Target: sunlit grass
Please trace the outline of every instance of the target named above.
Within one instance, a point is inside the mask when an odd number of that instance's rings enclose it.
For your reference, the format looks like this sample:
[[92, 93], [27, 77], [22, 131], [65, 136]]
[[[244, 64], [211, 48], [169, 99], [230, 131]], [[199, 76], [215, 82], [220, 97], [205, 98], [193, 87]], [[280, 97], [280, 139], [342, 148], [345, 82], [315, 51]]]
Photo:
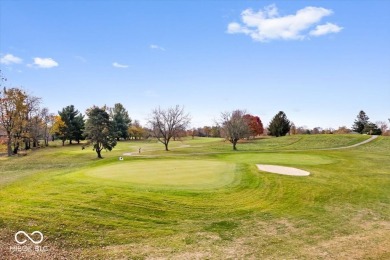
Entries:
[[[384, 227], [390, 220], [390, 138], [382, 137], [368, 144], [351, 149], [329, 151], [309, 150], [318, 148], [337, 147], [357, 143], [370, 137], [357, 135], [339, 136], [323, 136], [296, 136], [249, 141], [238, 144], [238, 152], [233, 152], [230, 144], [221, 139], [198, 138], [172, 142], [171, 151], [165, 153], [163, 145], [154, 140], [122, 142], [111, 152], [105, 152], [103, 160], [96, 159], [96, 153], [89, 148], [82, 150], [80, 145], [50, 147], [40, 149], [22, 157], [14, 157], [0, 161], [0, 229], [10, 236], [17, 230], [41, 230], [47, 238], [46, 243], [91, 258], [123, 258], [164, 257], [193, 258], [201, 251], [203, 258], [239, 258], [243, 256], [261, 258], [313, 258], [327, 251], [342, 252], [352, 248], [366, 257], [383, 258], [386, 254], [385, 246], [390, 243]], [[256, 167], [257, 163], [276, 164], [297, 167], [311, 172], [310, 176], [302, 178], [259, 172]], [[234, 170], [229, 167], [217, 173], [218, 178], [207, 184], [204, 179], [212, 172], [215, 165], [209, 162], [224, 165], [234, 165]], [[378, 253], [360, 249], [356, 245], [361, 239]], [[234, 179], [224, 180], [218, 179], [223, 172], [234, 173]], [[177, 169], [172, 169], [173, 179], [169, 180], [169, 168], [163, 168], [171, 163]], [[124, 165], [131, 168], [130, 177], [119, 169]], [[193, 172], [197, 163], [205, 164], [200, 173]], [[217, 182], [216, 188], [198, 189]], [[118, 169], [106, 168], [113, 165], [121, 165]], [[180, 182], [180, 176], [185, 185], [171, 185]], [[190, 171], [184, 164], [193, 166]], [[119, 161], [118, 156], [123, 156], [124, 161]], [[137, 171], [145, 176], [136, 176]], [[156, 173], [146, 177], [152, 171]], [[125, 152], [133, 155], [124, 156]], [[138, 153], [139, 146], [143, 152]]]

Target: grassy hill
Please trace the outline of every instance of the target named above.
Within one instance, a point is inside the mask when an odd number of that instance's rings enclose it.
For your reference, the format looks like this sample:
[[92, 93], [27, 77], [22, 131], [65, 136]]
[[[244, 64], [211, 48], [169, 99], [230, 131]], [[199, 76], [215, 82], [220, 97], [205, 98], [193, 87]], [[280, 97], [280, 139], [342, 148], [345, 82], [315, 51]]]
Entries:
[[[366, 140], [370, 136], [354, 135], [306, 135], [244, 141], [238, 144], [239, 151], [233, 152], [230, 144], [221, 139], [203, 138], [187, 139], [170, 143], [171, 151], [165, 152], [163, 146], [154, 140], [122, 142], [111, 152], [104, 153], [104, 160], [95, 159], [96, 154], [88, 148], [82, 151], [79, 145], [47, 147], [33, 152], [24, 157], [0, 158], [0, 252], [7, 257], [21, 257], [20, 253], [11, 254], [8, 247], [14, 245], [13, 236], [19, 229], [30, 233], [37, 229], [45, 235], [44, 245], [49, 246], [49, 251], [44, 253], [24, 252], [29, 257], [37, 256], [85, 258], [89, 259], [166, 257], [171, 258], [270, 258], [299, 259], [370, 258], [386, 259], [390, 257], [390, 138], [382, 137], [358, 147], [340, 150], [318, 150], [346, 146]], [[284, 176], [260, 171], [255, 167], [258, 163], [290, 166], [310, 171], [311, 175], [307, 177]], [[117, 159], [123, 155], [123, 162]], [[140, 146], [143, 153], [138, 153]]]

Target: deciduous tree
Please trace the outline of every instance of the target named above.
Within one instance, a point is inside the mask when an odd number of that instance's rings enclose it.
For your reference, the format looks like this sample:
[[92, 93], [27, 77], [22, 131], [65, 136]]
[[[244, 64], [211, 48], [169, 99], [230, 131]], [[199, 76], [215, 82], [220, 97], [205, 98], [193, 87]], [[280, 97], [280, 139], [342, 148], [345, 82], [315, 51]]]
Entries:
[[243, 110], [235, 110], [231, 112], [223, 112], [221, 115], [221, 125], [223, 129], [226, 136], [226, 139], [230, 141], [231, 142], [233, 146], [233, 150], [237, 150], [236, 146], [238, 141], [243, 138], [247, 137], [250, 131], [248, 124], [244, 117], [244, 115], [247, 113]]
[[377, 121], [376, 124], [379, 128], [381, 130], [382, 134], [386, 133], [386, 132], [388, 128], [388, 126], [386, 122], [384, 121]]
[[184, 107], [180, 107], [179, 105], [174, 106], [164, 110], [159, 107], [153, 110], [148, 122], [151, 127], [153, 134], [160, 142], [164, 144], [166, 152], [169, 150], [168, 147], [169, 142], [174, 135], [176, 131], [181, 130], [185, 130], [187, 126], [188, 126], [190, 122], [190, 118], [189, 114], [184, 112]]
[[211, 136], [214, 137], [221, 137], [221, 127], [219, 126], [212, 126], [211, 129]]
[[244, 115], [244, 119], [245, 119], [248, 125], [249, 129], [249, 136], [255, 137], [256, 136], [263, 134], [264, 130], [262, 122], [258, 116], [254, 116], [249, 114], [245, 114], [247, 115]]
[[41, 111], [41, 116], [43, 124], [43, 134], [44, 138], [45, 146], [48, 146], [49, 144], [50, 132], [54, 125], [54, 118], [55, 118], [54, 114], [50, 113], [48, 109], [49, 108], [43, 108]]
[[294, 123], [292, 122], [291, 121], [290, 130], [290, 135], [296, 135], [297, 133], [297, 129]]
[[139, 139], [143, 138], [145, 135], [147, 131], [147, 130], [142, 127], [138, 120], [135, 120], [134, 123], [129, 126], [128, 130], [128, 134], [130, 138]]
[[[27, 99], [28, 95], [22, 90], [18, 88], [13, 88], [7, 89], [4, 87], [3, 91], [0, 91], [0, 124], [5, 131], [7, 135], [7, 153], [10, 157], [13, 153], [12, 146], [12, 139], [16, 137], [18, 132], [22, 129], [26, 123], [27, 103]], [[15, 147], [14, 152], [17, 152], [19, 147], [19, 142], [14, 142]]]
[[345, 126], [342, 126], [340, 127], [336, 130], [335, 131], [334, 133], [337, 134], [347, 134], [351, 132], [352, 131]]
[[30, 142], [33, 141], [33, 147], [38, 147], [38, 140], [41, 136], [42, 119], [40, 113], [40, 108], [39, 106], [41, 102], [41, 98], [36, 97], [31, 95], [28, 95], [26, 100], [27, 104], [27, 109], [26, 113], [24, 117], [25, 118], [25, 122], [20, 130], [21, 137], [23, 138], [25, 145], [25, 150], [30, 149]]
[[116, 139], [115, 131], [113, 127], [113, 123], [110, 119], [110, 117], [106, 110], [106, 107], [98, 108], [100, 107], [93, 106], [87, 110], [86, 114], [87, 114], [88, 118], [86, 122], [85, 131], [86, 137], [93, 146], [93, 150], [95, 150], [98, 158], [102, 158], [101, 153], [103, 149], [111, 151], [115, 147], [117, 142]]
[[61, 118], [60, 116], [54, 116], [54, 121], [52, 129], [51, 128], [50, 134], [57, 136], [62, 142], [63, 147], [66, 140], [66, 127], [65, 123]]

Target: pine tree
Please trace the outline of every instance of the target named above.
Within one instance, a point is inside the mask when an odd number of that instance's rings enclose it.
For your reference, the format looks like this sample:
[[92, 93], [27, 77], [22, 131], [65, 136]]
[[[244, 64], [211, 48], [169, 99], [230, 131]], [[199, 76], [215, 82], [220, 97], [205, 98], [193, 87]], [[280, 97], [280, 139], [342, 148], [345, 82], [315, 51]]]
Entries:
[[357, 119], [355, 121], [353, 127], [352, 125], [352, 130], [358, 133], [362, 134], [364, 131], [365, 126], [369, 124], [369, 118], [363, 110], [361, 110], [357, 116]]
[[273, 118], [270, 123], [268, 128], [269, 134], [269, 135], [278, 137], [281, 136], [285, 136], [290, 130], [291, 125], [289, 120], [288, 120], [286, 115], [283, 111], [279, 111]]
[[72, 144], [72, 140], [80, 141], [83, 135], [84, 125], [84, 118], [82, 114], [77, 110], [75, 108], [73, 105], [71, 105], [64, 108], [60, 111], [58, 112], [61, 118], [61, 119], [65, 124], [63, 131], [64, 132], [63, 141], [63, 142], [68, 139], [70, 144]]
[[113, 121], [113, 125], [117, 140], [119, 141], [120, 138], [126, 139], [129, 137], [128, 130], [128, 129], [131, 125], [131, 120], [126, 109], [125, 109], [121, 103], [116, 103], [113, 108], [110, 109], [110, 114]]

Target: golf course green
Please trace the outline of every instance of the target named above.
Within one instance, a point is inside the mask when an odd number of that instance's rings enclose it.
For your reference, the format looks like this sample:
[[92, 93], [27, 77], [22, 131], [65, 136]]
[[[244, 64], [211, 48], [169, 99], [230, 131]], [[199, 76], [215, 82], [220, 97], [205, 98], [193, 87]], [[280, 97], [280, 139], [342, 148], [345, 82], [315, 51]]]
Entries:
[[[230, 143], [218, 138], [185, 138], [179, 141], [172, 141], [168, 153], [156, 140], [122, 141], [110, 152], [103, 152], [103, 159], [96, 159], [96, 153], [89, 148], [82, 150], [80, 145], [67, 145], [62, 147], [60, 143], [50, 143], [49, 147], [29, 151], [27, 156], [0, 157], [0, 255], [5, 259], [126, 259], [378, 259], [390, 259], [390, 138], [381, 136], [367, 143], [349, 149], [333, 149], [357, 144], [371, 137], [362, 135], [298, 135], [275, 138], [263, 138], [252, 140], [244, 140], [237, 145], [238, 151], [233, 151]], [[46, 252], [14, 252], [9, 248], [17, 245], [14, 236], [19, 230], [31, 234], [38, 230], [45, 236], [40, 246], [46, 246]], [[300, 177], [276, 174], [258, 170], [257, 164], [277, 165], [296, 168], [310, 172], [310, 176]], [[34, 245], [27, 241], [26, 246]]]
[[143, 185], [153, 187], [190, 189], [213, 189], [227, 185], [234, 181], [234, 172], [235, 166], [226, 162], [206, 160], [158, 160], [156, 161], [128, 161], [126, 162], [120, 161], [114, 164], [110, 164], [105, 166], [93, 168], [85, 172], [86, 175], [93, 178], [98, 178], [136, 185]]

